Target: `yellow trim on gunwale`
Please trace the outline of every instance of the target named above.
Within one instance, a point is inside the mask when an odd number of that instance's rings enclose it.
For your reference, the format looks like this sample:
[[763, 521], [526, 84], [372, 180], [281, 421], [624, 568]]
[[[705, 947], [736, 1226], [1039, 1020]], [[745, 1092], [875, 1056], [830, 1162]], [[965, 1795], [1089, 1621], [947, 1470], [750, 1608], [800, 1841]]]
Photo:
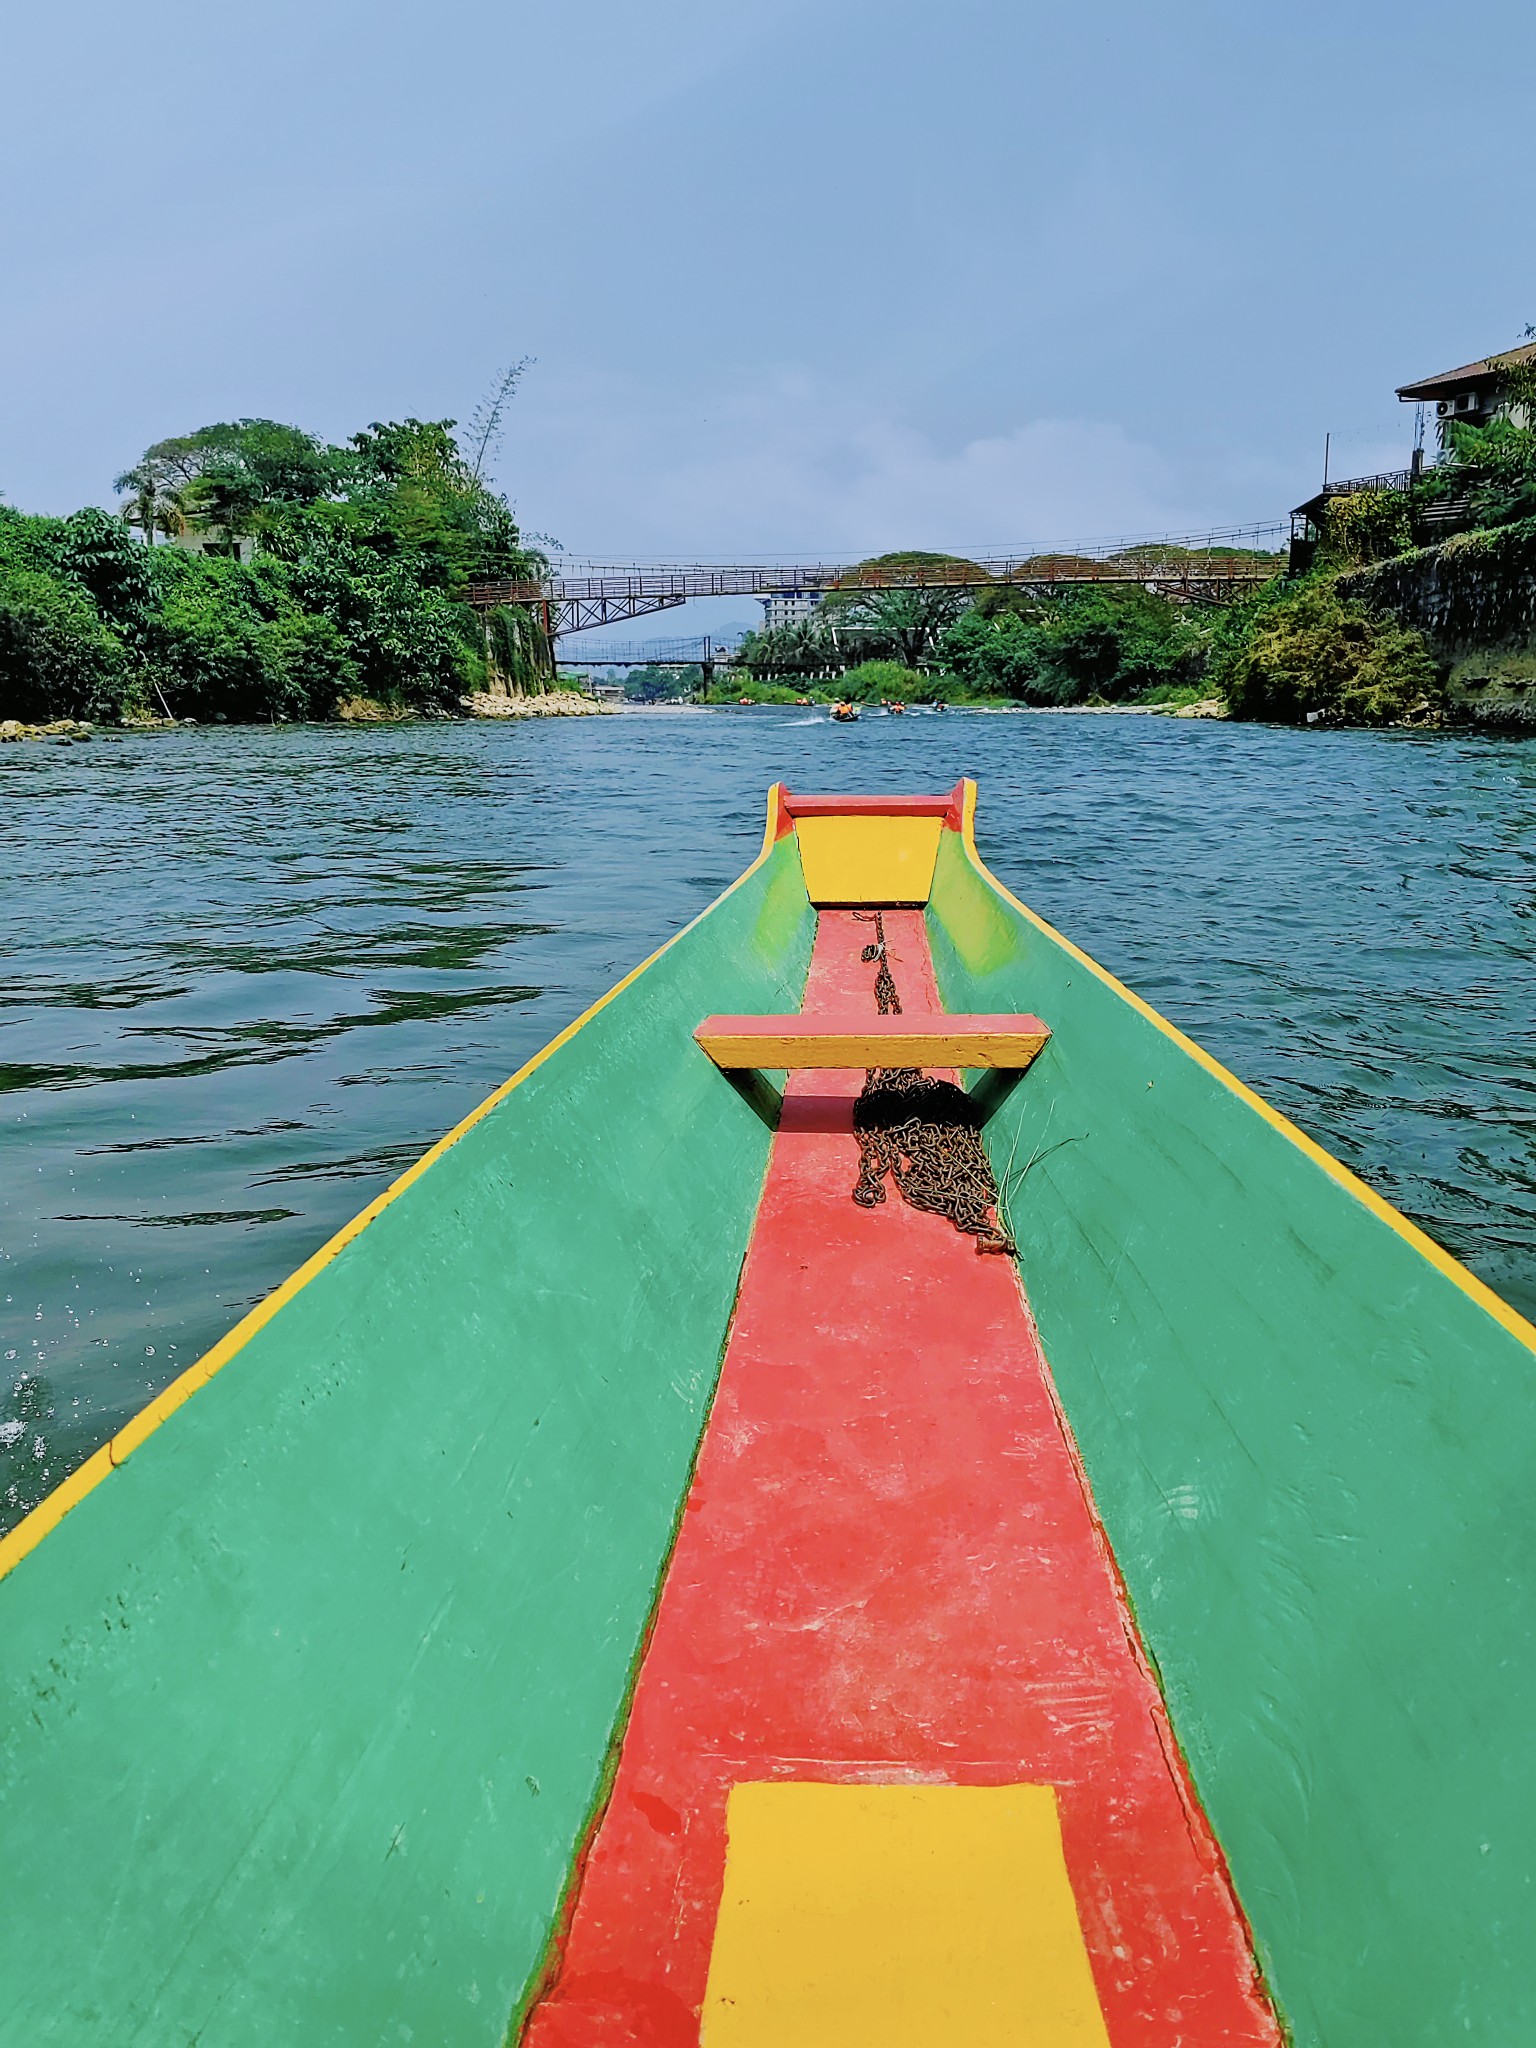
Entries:
[[965, 854], [984, 881], [1028, 921], [1103, 982], [1389, 1226], [1521, 1342], [1536, 1353], [1536, 1327], [1443, 1247], [1186, 1035], [1014, 895], [988, 868], [976, 848], [974, 829], [978, 785], [969, 778], [963, 782], [961, 837]]
[[15, 1568], [69, 1512], [242, 1349], [310, 1281], [429, 1168], [669, 950], [762, 867], [776, 845], [781, 785], [776, 782], [769, 790], [764, 841], [758, 856], [722, 894], [568, 1025], [438, 1141], [243, 1318], [228, 1333], [165, 1388], [0, 1539], [0, 1580]]

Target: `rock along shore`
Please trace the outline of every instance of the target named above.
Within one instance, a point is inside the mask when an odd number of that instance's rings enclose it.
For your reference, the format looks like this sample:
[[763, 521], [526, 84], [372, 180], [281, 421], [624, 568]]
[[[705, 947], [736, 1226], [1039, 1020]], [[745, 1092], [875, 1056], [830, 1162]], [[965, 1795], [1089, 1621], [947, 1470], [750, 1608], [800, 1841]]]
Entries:
[[496, 719], [603, 715], [607, 707], [577, 692], [553, 690], [539, 694], [501, 696], [489, 693], [474, 693], [460, 699], [461, 706], [473, 717]]
[[91, 740], [96, 729], [90, 722], [62, 719], [40, 724], [31, 724], [13, 719], [0, 720], [0, 744], [27, 740], [50, 739], [72, 741]]

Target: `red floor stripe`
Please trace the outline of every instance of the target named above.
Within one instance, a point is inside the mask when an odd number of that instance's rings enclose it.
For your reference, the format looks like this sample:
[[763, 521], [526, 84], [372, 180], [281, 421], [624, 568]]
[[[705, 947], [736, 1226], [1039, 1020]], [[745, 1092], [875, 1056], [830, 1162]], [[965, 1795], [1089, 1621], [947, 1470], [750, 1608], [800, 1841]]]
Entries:
[[[748, 1779], [1052, 1784], [1058, 1788], [1068, 1867], [1114, 2048], [1279, 2047], [1216, 1849], [1185, 1784], [1008, 1259], [977, 1255], [969, 1238], [892, 1198], [872, 1212], [850, 1201], [858, 1163], [848, 1112], [862, 1075], [805, 1073], [790, 1082], [720, 1386], [631, 1714], [614, 1792], [586, 1864], [557, 1978], [528, 2024], [529, 2048], [695, 2048], [723, 1869], [725, 1794]], [[869, 999], [874, 971], [857, 957], [872, 930], [846, 912], [822, 912], [805, 1007]], [[892, 966], [907, 1010], [939, 1009], [921, 912], [886, 912]]]

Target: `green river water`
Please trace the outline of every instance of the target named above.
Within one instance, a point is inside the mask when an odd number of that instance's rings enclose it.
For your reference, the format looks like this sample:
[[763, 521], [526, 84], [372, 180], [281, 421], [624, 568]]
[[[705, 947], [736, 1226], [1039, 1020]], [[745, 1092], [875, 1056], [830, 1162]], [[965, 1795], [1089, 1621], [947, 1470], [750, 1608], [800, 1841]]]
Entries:
[[758, 849], [769, 781], [803, 789], [934, 790], [977, 776], [982, 853], [1010, 886], [1404, 1209], [1522, 1310], [1536, 1314], [1536, 1092], [1530, 1064], [1536, 978], [1536, 741], [1476, 737], [1300, 732], [1128, 716], [915, 715], [834, 726], [819, 713], [768, 708], [492, 724], [200, 731], [0, 748], [0, 893], [7, 944], [0, 1004], [0, 1525], [12, 1521], [546, 1039], [727, 885]]

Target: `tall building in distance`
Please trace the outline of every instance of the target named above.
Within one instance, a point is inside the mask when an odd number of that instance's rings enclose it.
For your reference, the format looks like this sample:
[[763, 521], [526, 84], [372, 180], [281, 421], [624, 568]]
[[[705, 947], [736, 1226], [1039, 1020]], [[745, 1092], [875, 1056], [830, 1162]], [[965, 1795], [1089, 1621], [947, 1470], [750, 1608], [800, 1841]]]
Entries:
[[759, 600], [764, 608], [764, 628], [768, 630], [809, 622], [821, 601], [822, 593], [818, 591], [790, 590], [762, 595]]

